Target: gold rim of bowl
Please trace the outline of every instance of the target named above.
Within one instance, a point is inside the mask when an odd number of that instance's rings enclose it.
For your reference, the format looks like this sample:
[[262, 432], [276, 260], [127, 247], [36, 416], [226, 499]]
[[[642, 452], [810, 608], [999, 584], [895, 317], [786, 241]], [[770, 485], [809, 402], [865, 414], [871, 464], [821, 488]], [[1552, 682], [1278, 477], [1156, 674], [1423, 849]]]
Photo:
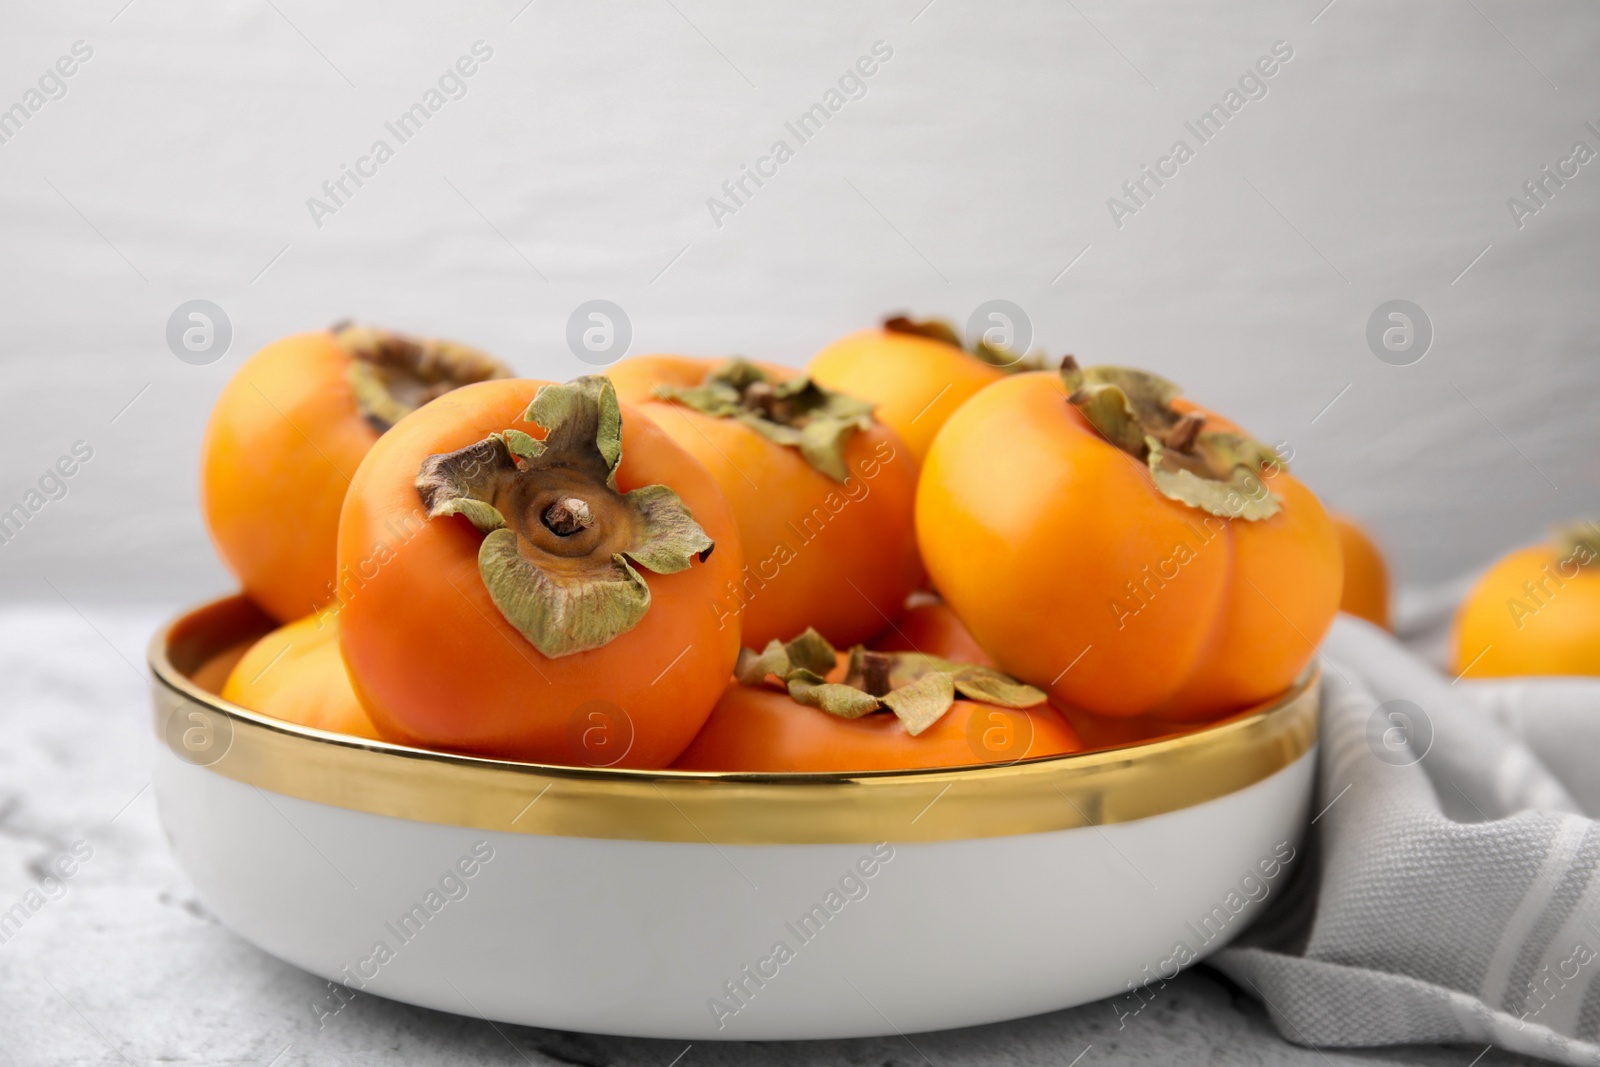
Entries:
[[320, 731], [252, 712], [219, 698], [190, 677], [207, 661], [263, 634], [271, 624], [243, 596], [214, 601], [184, 613], [156, 634], [150, 647], [155, 731], [173, 754], [197, 767], [267, 791], [355, 811], [481, 830], [575, 837], [724, 844], [927, 842], [1019, 835], [1131, 821], [1201, 804], [1262, 781], [1302, 757], [1317, 740], [1318, 674], [1311, 666], [1291, 689], [1267, 703], [1192, 732], [1117, 748], [962, 768], [844, 773], [729, 773], [552, 766], [425, 750]]

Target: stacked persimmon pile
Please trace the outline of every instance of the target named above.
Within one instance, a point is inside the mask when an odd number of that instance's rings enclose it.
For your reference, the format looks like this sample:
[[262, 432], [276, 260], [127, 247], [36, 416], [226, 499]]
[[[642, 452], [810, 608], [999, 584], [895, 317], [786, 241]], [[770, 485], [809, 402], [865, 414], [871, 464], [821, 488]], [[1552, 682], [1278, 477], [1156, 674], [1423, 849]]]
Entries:
[[222, 695], [250, 709], [315, 728], [423, 747], [555, 764], [734, 771], [861, 770], [1009, 762], [1179, 731], [1251, 708], [1292, 687], [1341, 604], [1341, 542], [1334, 523], [1276, 453], [1153, 373], [1063, 359], [1054, 367], [981, 344], [969, 351], [946, 326], [897, 318], [832, 344], [803, 371], [741, 359], [640, 356], [564, 385], [516, 378], [501, 362], [465, 346], [348, 325], [280, 340], [249, 358], [223, 392], [204, 442], [204, 509], [216, 544], [249, 596], [280, 623], [235, 665]]

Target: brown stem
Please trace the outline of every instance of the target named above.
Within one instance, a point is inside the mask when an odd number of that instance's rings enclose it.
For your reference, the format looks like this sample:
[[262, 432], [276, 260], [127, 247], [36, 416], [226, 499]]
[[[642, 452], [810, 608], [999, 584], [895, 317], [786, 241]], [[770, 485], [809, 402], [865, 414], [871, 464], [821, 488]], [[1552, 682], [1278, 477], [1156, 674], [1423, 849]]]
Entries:
[[886, 654], [869, 650], [862, 650], [860, 664], [862, 676], [861, 687], [868, 694], [877, 697], [882, 697], [891, 691], [891, 683], [890, 674], [893, 662], [892, 657]]
[[1205, 423], [1205, 416], [1198, 412], [1188, 412], [1181, 416], [1166, 434], [1164, 441], [1167, 447], [1180, 452], [1188, 452], [1192, 450]]
[[560, 536], [570, 536], [593, 526], [594, 519], [588, 504], [580, 498], [572, 497], [564, 497], [549, 506], [542, 517], [543, 524], [550, 530]]
[[787, 398], [779, 395], [773, 384], [763, 381], [754, 381], [745, 387], [741, 399], [743, 406], [769, 420], [784, 425], [790, 425], [794, 420], [796, 415], [792, 402]]

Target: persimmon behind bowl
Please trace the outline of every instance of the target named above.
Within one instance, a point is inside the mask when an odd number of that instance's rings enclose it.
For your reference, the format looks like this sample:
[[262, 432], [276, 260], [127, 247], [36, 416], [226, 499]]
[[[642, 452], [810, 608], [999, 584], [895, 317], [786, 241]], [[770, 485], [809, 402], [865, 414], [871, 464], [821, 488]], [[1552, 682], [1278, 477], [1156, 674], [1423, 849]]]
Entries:
[[[246, 599], [232, 596], [184, 613], [152, 641], [156, 800], [172, 849], [210, 911], [264, 951], [357, 992], [506, 1023], [687, 1041], [843, 1038], [945, 1029], [1034, 1015], [1118, 994], [1200, 959], [1235, 937], [1284, 886], [1300, 851], [1315, 762], [1318, 692], [1313, 672], [1272, 701], [1184, 735], [1118, 748], [958, 769], [849, 773], [735, 774], [540, 765], [429, 751], [314, 730], [253, 713], [216, 696], [233, 658], [274, 623]], [[337, 1015], [349, 998], [331, 989], [316, 1015]]]

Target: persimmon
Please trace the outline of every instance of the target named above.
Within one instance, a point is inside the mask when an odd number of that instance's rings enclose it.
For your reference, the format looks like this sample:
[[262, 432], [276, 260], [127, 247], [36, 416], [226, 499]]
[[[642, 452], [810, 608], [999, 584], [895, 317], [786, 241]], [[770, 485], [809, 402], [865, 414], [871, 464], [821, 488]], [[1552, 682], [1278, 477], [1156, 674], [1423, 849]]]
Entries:
[[888, 652], [919, 652], [962, 662], [991, 667], [995, 664], [951, 609], [941, 601], [928, 594], [914, 594], [904, 611], [869, 644], [873, 650]]
[[1531, 675], [1600, 675], [1600, 524], [1592, 521], [1557, 528], [1549, 542], [1513, 551], [1491, 567], [1462, 602], [1455, 617], [1453, 637], [1456, 670], [1467, 678]]
[[829, 345], [815, 355], [805, 370], [819, 385], [873, 402], [877, 417], [894, 429], [920, 464], [942, 423], [973, 394], [1007, 375], [1007, 365], [1017, 361], [1013, 354], [982, 344], [969, 353], [953, 329], [941, 322], [916, 322], [902, 315], [886, 319], [882, 328], [857, 331]]
[[696, 739], [674, 765], [677, 769], [756, 772], [847, 771], [945, 767], [1004, 762], [1074, 752], [1082, 747], [1070, 724], [1049, 706], [1044, 693], [989, 668], [916, 653], [881, 653], [857, 646], [847, 653], [836, 652], [816, 631], [810, 630], [786, 644], [773, 640], [760, 655], [749, 649], [742, 650], [735, 677]]
[[923, 579], [912, 523], [917, 464], [892, 429], [874, 419], [868, 403], [824, 389], [790, 369], [736, 359], [725, 361], [668, 356], [628, 359], [607, 369], [623, 401], [638, 404], [668, 435], [705, 465], [725, 493], [737, 519], [747, 565], [704, 606], [721, 626], [742, 631], [745, 644], [760, 645], [812, 625], [835, 644], [846, 645], [866, 640], [884, 626]]
[[223, 389], [210, 416], [202, 447], [202, 492], [204, 517], [220, 556], [252, 599], [282, 623], [301, 618], [332, 601], [338, 517], [345, 491], [362, 457], [386, 428], [437, 394], [470, 382], [511, 375], [510, 369], [483, 353], [453, 342], [418, 339], [367, 327], [343, 324], [328, 330], [294, 335], [271, 343], [245, 361]]
[[380, 736], [357, 699], [349, 681], [339, 647], [337, 609], [326, 609], [278, 628], [259, 639], [236, 664], [220, 692], [223, 698], [253, 711], [320, 730], [374, 739]]
[[339, 534], [341, 645], [357, 696], [384, 737], [416, 745], [549, 763], [662, 768], [689, 743], [723, 690], [740, 648], [736, 627], [721, 627], [708, 606], [743, 565], [734, 517], [710, 473], [642, 413], [619, 405], [608, 379], [588, 376], [565, 385], [514, 379], [482, 382], [455, 390], [409, 415], [377, 441], [358, 469], [346, 497]]
[[1276, 454], [1225, 420], [1181, 398], [1178, 387], [1152, 374], [1119, 367], [1081, 368], [1069, 357], [1058, 374], [1031, 371], [996, 383], [972, 397], [943, 427], [930, 450], [919, 483], [916, 522], [922, 554], [937, 590], [1003, 671], [1048, 690], [1054, 702], [1105, 715], [1206, 719], [1267, 699], [1290, 686], [1314, 652], [1337, 610], [1342, 580], [1338, 537], [1317, 499], [1289, 474]]
[[1384, 558], [1371, 538], [1360, 526], [1344, 516], [1332, 515], [1333, 524], [1340, 541], [1344, 576], [1340, 610], [1367, 620], [1385, 629], [1390, 629], [1390, 589], [1388, 573]]

